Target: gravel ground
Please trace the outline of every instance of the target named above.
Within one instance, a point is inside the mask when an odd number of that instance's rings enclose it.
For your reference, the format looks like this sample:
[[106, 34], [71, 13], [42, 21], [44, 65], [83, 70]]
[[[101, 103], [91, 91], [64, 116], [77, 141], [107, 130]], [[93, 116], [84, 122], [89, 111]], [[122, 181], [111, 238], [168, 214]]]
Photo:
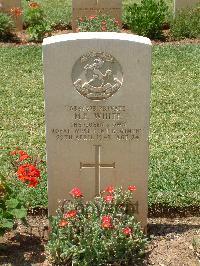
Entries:
[[200, 265], [200, 218], [196, 217], [190, 217], [186, 218], [178, 218], [172, 219], [163, 218], [149, 219], [149, 232], [152, 236], [152, 241], [150, 242], [149, 249], [150, 253], [149, 254], [148, 265], [169, 266], [196, 266]]

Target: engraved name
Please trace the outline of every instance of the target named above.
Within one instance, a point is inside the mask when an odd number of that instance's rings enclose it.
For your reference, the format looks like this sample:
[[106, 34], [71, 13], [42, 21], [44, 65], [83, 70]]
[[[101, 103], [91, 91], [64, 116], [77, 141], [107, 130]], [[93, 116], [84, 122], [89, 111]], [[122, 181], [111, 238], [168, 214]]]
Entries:
[[114, 140], [117, 141], [139, 141], [142, 136], [142, 128], [133, 128], [128, 125], [127, 116], [128, 111], [124, 105], [112, 106], [92, 105], [88, 106], [66, 105], [65, 108], [66, 112], [66, 116], [70, 121], [62, 128], [51, 128], [51, 134], [53, 134], [58, 141], [98, 141], [102, 142]]

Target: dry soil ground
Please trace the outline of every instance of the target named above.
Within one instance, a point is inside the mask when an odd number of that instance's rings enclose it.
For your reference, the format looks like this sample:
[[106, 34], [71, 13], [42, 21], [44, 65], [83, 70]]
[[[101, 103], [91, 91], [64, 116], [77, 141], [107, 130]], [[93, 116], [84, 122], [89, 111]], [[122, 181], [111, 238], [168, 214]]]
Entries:
[[[146, 261], [143, 265], [168, 266], [200, 266], [200, 217], [183, 217], [181, 218], [148, 218], [148, 235], [151, 240], [148, 247]], [[48, 236], [48, 222], [46, 214], [45, 213], [38, 215], [29, 215], [28, 220], [28, 227], [20, 224], [17, 229], [6, 234], [0, 241], [0, 265], [30, 266], [31, 265], [38, 266], [42, 265], [45, 266], [50, 265], [47, 261], [44, 253], [45, 249], [44, 247]]]

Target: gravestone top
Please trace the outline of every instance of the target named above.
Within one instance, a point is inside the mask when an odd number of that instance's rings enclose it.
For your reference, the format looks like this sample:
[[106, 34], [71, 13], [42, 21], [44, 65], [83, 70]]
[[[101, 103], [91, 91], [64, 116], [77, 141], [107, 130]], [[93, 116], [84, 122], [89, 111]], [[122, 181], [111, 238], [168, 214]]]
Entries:
[[63, 42], [67, 41], [84, 40], [91, 39], [104, 40], [113, 40], [130, 41], [143, 44], [151, 45], [151, 40], [146, 37], [130, 34], [123, 33], [109, 32], [82, 32], [78, 33], [71, 33], [67, 34], [57, 35], [50, 37], [45, 38], [43, 41], [43, 45], [47, 45], [50, 44]]

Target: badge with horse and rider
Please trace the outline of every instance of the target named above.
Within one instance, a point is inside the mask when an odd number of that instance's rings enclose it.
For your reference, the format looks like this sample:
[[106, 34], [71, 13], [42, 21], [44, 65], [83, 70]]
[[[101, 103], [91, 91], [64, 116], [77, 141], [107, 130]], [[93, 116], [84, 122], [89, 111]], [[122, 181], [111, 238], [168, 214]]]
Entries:
[[75, 87], [78, 92], [83, 96], [91, 100], [98, 101], [108, 99], [118, 91], [122, 85], [123, 81], [123, 77], [122, 68], [118, 61], [111, 55], [107, 54], [103, 52], [90, 52], [77, 60], [73, 67], [72, 72], [72, 80]]

